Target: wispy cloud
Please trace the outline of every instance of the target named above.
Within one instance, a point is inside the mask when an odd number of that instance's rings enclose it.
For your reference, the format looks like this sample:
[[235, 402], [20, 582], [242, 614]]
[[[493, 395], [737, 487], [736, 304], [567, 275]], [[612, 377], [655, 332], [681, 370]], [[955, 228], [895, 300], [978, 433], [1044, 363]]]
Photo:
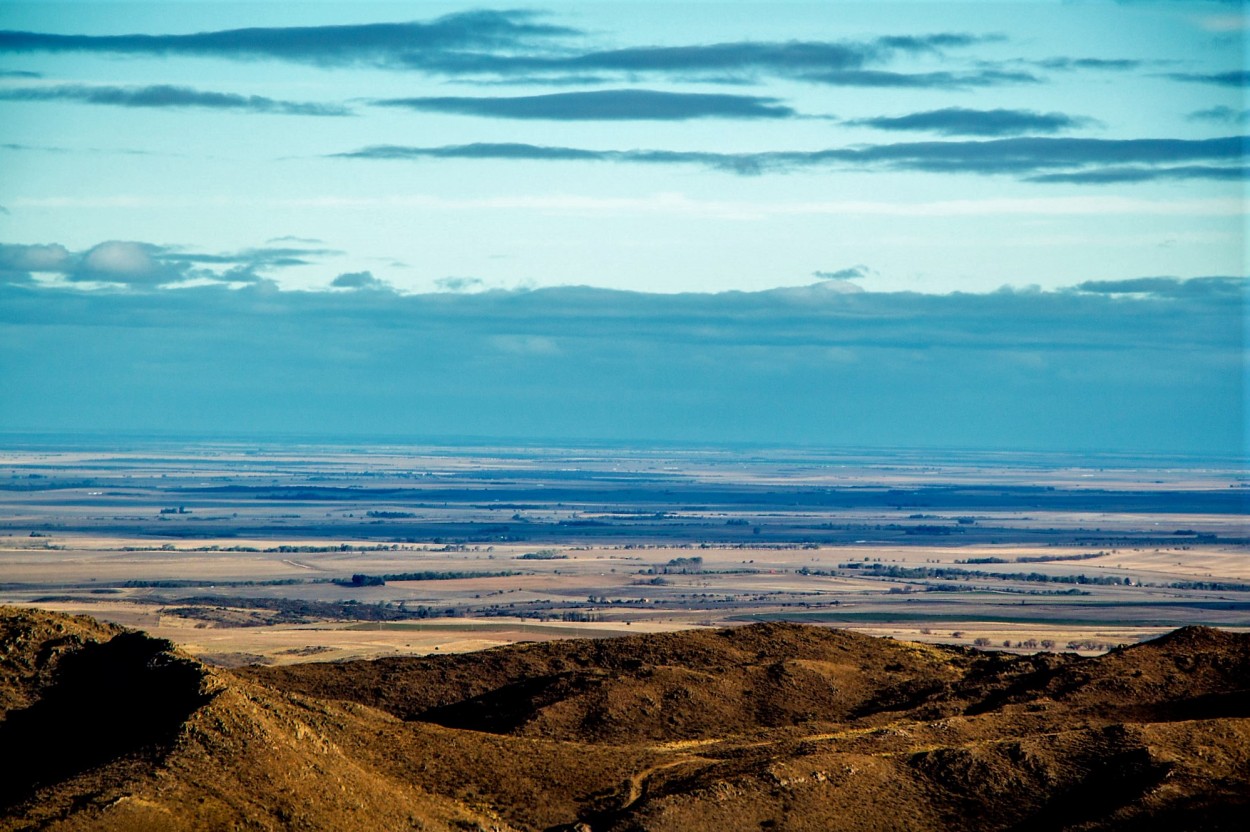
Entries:
[[1147, 295], [1161, 298], [1212, 297], [1225, 297], [1231, 300], [1250, 300], [1246, 295], [1250, 285], [1245, 279], [1222, 277], [1204, 277], [1185, 280], [1175, 277], [1144, 277], [1120, 280], [1085, 281], [1073, 287], [1075, 291], [1109, 295]]
[[897, 72], [884, 67], [901, 56], [934, 55], [1002, 39], [998, 36], [945, 32], [836, 41], [744, 41], [720, 43], [577, 50], [569, 40], [585, 34], [578, 29], [552, 24], [535, 12], [487, 10], [446, 15], [430, 21], [337, 26], [252, 28], [181, 35], [67, 35], [20, 31], [0, 31], [0, 53], [79, 52], [134, 55], [211, 57], [235, 60], [278, 60], [313, 64], [323, 67], [365, 65], [422, 72], [485, 82], [598, 83], [645, 77], [737, 83], [767, 76], [841, 86], [935, 88], [962, 88], [1037, 81], [1027, 72], [981, 69], [964, 72]]
[[1168, 73], [1165, 77], [1182, 82], [1199, 83], [1228, 87], [1244, 87], [1250, 85], [1250, 71], [1242, 70], [1214, 73]]
[[1043, 174], [1029, 177], [1029, 181], [1043, 183], [1098, 184], [1131, 183], [1154, 181], [1175, 181], [1196, 180], [1219, 181], [1238, 181], [1250, 179], [1250, 168], [1243, 166], [1181, 165], [1152, 167], [1134, 166], [1111, 166], [1090, 170]]
[[920, 36], [885, 37], [855, 41], [749, 41], [673, 46], [642, 46], [564, 54], [481, 54], [446, 53], [432, 54], [413, 65], [427, 70], [459, 75], [495, 75], [605, 72], [622, 74], [703, 77], [713, 80], [746, 78], [762, 75], [818, 80], [823, 73], [861, 69], [869, 65], [885, 63], [901, 54], [939, 53], [944, 50], [969, 46], [991, 38], [958, 33], [938, 33]]
[[284, 243], [298, 243], [306, 245], [321, 245], [324, 241], [317, 238], [302, 237], [293, 235], [285, 235], [267, 239], [265, 244]]
[[867, 266], [863, 265], [857, 265], [840, 269], [833, 271], [814, 271], [811, 276], [821, 280], [850, 280], [865, 277], [871, 273], [871, 269]]
[[844, 123], [894, 131], [927, 131], [947, 135], [1008, 136], [1035, 133], [1049, 134], [1082, 127], [1091, 124], [1092, 120], [1056, 112], [1045, 113], [1029, 110], [1004, 109], [980, 110], [953, 107], [892, 117], [885, 116], [852, 120]]
[[52, 145], [32, 145], [16, 143], [0, 143], [0, 150], [14, 152], [29, 152], [59, 154], [74, 154], [81, 153], [115, 155], [150, 156], [177, 156], [177, 154], [129, 148], [99, 148], [95, 147], [71, 148]]
[[442, 278], [435, 280], [435, 284], [440, 290], [451, 292], [465, 292], [481, 288], [485, 284], [480, 278], [466, 277], [460, 277], [452, 276]]
[[555, 146], [543, 146], [520, 143], [473, 143], [475, 144], [426, 147], [380, 145], [332, 155], [332, 158], [387, 160], [448, 159], [627, 162], [649, 164], [693, 164], [741, 173], [761, 173], [766, 166], [780, 168], [772, 154], [730, 154], [696, 151], [636, 150], [623, 151], [607, 150], [594, 150]]
[[1038, 182], [1074, 181], [1042, 176], [1089, 176], [1088, 181], [1146, 181], [1154, 173], [1158, 179], [1181, 178], [1227, 179], [1240, 177], [1250, 146], [1250, 137], [1235, 136], [1198, 140], [1174, 139], [1146, 139], [1012, 138], [981, 141], [918, 142], [854, 146], [813, 151], [775, 151], [737, 154], [696, 151], [645, 150], [598, 150], [517, 143], [487, 143], [425, 147], [381, 145], [338, 154], [341, 159], [483, 159], [549, 161], [592, 161], [649, 164], [691, 164], [744, 175], [833, 166], [852, 169], [1012, 175]]
[[313, 116], [343, 116], [352, 114], [342, 105], [277, 100], [261, 96], [204, 91], [186, 87], [167, 85], [125, 87], [70, 84], [53, 86], [0, 88], [0, 100], [17, 101], [74, 101], [91, 104], [140, 108], [194, 108], [218, 110], [231, 110], [254, 113]]
[[682, 120], [706, 118], [767, 119], [788, 118], [796, 115], [795, 111], [772, 98], [738, 95], [667, 92], [635, 89], [619, 89], [512, 97], [433, 97], [378, 100], [372, 103], [381, 106], [497, 118], [575, 121], [582, 120]]
[[281, 60], [325, 66], [364, 64], [392, 67], [419, 65], [427, 54], [444, 50], [514, 48], [537, 41], [577, 33], [571, 29], [542, 22], [538, 15], [530, 12], [485, 10], [451, 14], [426, 22], [383, 23], [356, 25], [252, 28], [173, 35], [136, 34], [113, 36], [67, 35], [20, 31], [0, 31], [0, 52], [78, 52], [137, 55], [214, 57], [241, 60]]
[[883, 70], [860, 69], [856, 70], [836, 70], [803, 73], [797, 76], [801, 80], [834, 86], [878, 88], [927, 89], [955, 90], [1011, 84], [1027, 84], [1040, 83], [1041, 79], [1030, 72], [982, 69], [958, 72], [946, 71], [916, 72], [904, 72]]
[[1210, 108], [1191, 112], [1187, 115], [1187, 119], [1193, 121], [1204, 121], [1235, 125], [1242, 125], [1250, 123], [1250, 109], [1244, 108], [1234, 108], [1226, 106], [1217, 106]]
[[0, 78], [7, 79], [11, 78], [24, 79], [37, 79], [42, 77], [41, 73], [31, 71], [0, 69]]
[[1033, 62], [1037, 66], [1044, 69], [1062, 71], [1085, 70], [1118, 71], [1128, 71], [1137, 69], [1147, 64], [1146, 61], [1134, 59], [1117, 59], [1058, 56]]

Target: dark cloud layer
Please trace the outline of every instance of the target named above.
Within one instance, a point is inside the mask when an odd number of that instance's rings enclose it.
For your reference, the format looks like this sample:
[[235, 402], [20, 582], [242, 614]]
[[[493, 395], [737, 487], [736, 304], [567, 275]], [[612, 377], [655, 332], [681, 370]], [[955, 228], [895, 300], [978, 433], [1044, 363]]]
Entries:
[[[1242, 390], [1246, 280], [1148, 278], [1085, 283], [1072, 291], [934, 295], [834, 291], [842, 281], [755, 293], [654, 295], [573, 287], [517, 292], [442, 293], [408, 296], [376, 291], [278, 292], [265, 283], [234, 290], [217, 287], [101, 293], [11, 285], [0, 290], [0, 429], [150, 429], [172, 424], [182, 431], [264, 432], [368, 435], [542, 437], [969, 447], [1017, 447], [1071, 450], [1139, 448], [1238, 453], [1244, 425]], [[60, 256], [25, 250], [21, 257]]]
[[945, 135], [1008, 136], [1028, 134], [1049, 134], [1081, 127], [1090, 123], [1089, 119], [1054, 112], [1044, 113], [1028, 110], [1001, 109], [981, 110], [953, 107], [893, 117], [877, 117], [852, 120], [845, 123], [893, 131], [928, 131]]
[[251, 96], [200, 90], [181, 86], [155, 85], [132, 87], [102, 86], [73, 84], [41, 87], [0, 88], [0, 100], [17, 101], [75, 101], [92, 104], [142, 108], [194, 108], [288, 115], [335, 116], [349, 115], [350, 111], [339, 105], [277, 100], [261, 96]]
[[665, 92], [649, 90], [620, 89], [512, 97], [436, 97], [376, 100], [377, 105], [418, 110], [511, 119], [574, 120], [682, 120], [702, 118], [771, 119], [794, 117], [795, 111], [774, 99], [754, 96]]
[[1004, 174], [1042, 182], [1075, 181], [1101, 182], [1188, 178], [1227, 179], [1241, 177], [1250, 145], [1250, 137], [1237, 136], [1198, 140], [1152, 139], [1011, 138], [982, 141], [917, 142], [856, 146], [813, 151], [782, 151], [734, 154], [693, 151], [641, 150], [596, 150], [517, 143], [483, 143], [434, 147], [374, 146], [335, 155], [343, 159], [496, 159], [553, 161], [596, 161], [650, 164], [692, 164], [742, 174], [836, 166], [843, 168], [901, 170], [941, 173]]

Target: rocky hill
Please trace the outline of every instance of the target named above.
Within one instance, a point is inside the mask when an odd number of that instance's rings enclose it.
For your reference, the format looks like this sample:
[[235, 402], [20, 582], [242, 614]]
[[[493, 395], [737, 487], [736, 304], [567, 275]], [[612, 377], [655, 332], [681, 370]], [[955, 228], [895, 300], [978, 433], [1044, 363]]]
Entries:
[[1241, 829], [1250, 806], [1250, 636], [1193, 627], [1097, 658], [1047, 654], [1020, 656], [897, 642], [812, 626], [773, 624], [620, 638], [519, 645], [471, 654], [222, 670], [204, 666], [163, 641], [82, 618], [0, 607], [0, 744], [9, 774], [0, 781], [0, 829], [96, 829], [757, 830], [953, 829], [958, 830]]

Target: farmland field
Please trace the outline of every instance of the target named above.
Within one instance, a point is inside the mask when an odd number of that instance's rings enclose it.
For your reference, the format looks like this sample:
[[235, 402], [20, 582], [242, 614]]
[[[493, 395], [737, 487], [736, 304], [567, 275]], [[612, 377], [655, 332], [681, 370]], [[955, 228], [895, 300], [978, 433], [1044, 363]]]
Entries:
[[912, 640], [1093, 653], [1192, 623], [1250, 630], [1250, 480], [1237, 460], [1077, 456], [826, 452], [778, 448], [748, 450], [304, 445], [151, 442], [122, 449], [102, 443], [70, 445], [11, 438], [0, 457], [0, 602], [82, 613], [151, 631], [219, 664], [270, 663], [474, 649], [518, 641], [658, 631], [777, 619], [826, 624]]

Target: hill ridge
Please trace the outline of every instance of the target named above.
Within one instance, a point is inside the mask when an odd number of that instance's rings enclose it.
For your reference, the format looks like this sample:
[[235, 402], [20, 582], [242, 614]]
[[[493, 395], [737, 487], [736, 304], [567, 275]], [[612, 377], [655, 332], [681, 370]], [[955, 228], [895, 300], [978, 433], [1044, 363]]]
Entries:
[[205, 666], [167, 642], [96, 621], [0, 607], [0, 739], [23, 773], [0, 791], [0, 829], [211, 829], [242, 825], [263, 829], [593, 830], [932, 829], [1236, 829], [1250, 805], [1250, 635], [1191, 627], [1099, 657], [1050, 654], [1023, 656], [893, 641], [801, 624], [771, 623], [716, 630], [521, 645], [468, 654], [223, 670]]

